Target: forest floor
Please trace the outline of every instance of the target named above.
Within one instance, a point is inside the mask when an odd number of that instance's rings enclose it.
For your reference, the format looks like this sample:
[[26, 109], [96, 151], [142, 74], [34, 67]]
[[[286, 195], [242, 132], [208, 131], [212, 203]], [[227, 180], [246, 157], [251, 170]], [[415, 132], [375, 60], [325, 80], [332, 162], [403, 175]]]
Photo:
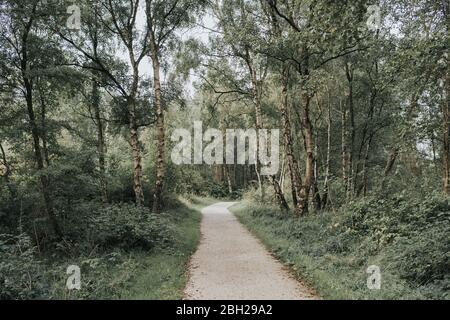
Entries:
[[297, 281], [286, 268], [272, 256], [259, 241], [246, 229], [228, 209], [235, 204], [231, 202], [222, 202], [206, 207], [202, 211], [203, 217], [201, 225], [201, 232], [202, 236], [200, 244], [190, 263], [190, 278], [185, 291], [185, 299], [198, 300], [202, 299], [215, 300], [252, 300], [269, 299], [282, 300], [302, 300], [317, 299], [316, 295], [306, 286]]

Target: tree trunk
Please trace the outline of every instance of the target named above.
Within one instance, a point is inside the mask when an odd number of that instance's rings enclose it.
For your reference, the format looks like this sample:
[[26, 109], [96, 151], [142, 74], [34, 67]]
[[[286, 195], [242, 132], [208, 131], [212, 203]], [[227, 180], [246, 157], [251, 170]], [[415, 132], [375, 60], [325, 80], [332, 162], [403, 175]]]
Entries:
[[286, 161], [285, 156], [283, 156], [281, 169], [279, 182], [278, 183], [280, 187], [282, 194], [284, 194], [284, 187], [286, 171], [286, 164], [285, 166]]
[[165, 123], [162, 97], [160, 75], [160, 69], [159, 50], [153, 27], [153, 17], [152, 15], [149, 1], [146, 2], [148, 6], [147, 11], [148, 25], [150, 37], [150, 57], [152, 61], [153, 73], [153, 78], [156, 125], [156, 178], [154, 194], [153, 209], [153, 213], [159, 213], [163, 206], [163, 192], [165, 176]]
[[384, 176], [387, 177], [390, 173], [394, 167], [396, 161], [399, 154], [399, 150], [400, 150], [397, 146], [390, 154], [387, 162], [385, 168], [384, 172]]
[[303, 186], [302, 187], [300, 193], [298, 206], [301, 208], [302, 212], [301, 214], [308, 212], [308, 196], [312, 190], [315, 182], [314, 175], [314, 140], [313, 127], [311, 122], [309, 112], [311, 98], [306, 90], [302, 95], [303, 105], [303, 114], [302, 123], [306, 155], [305, 177]]
[[0, 151], [1, 153], [3, 166], [5, 167], [5, 171], [2, 177], [3, 177], [8, 184], [9, 184], [10, 181], [11, 169], [6, 157], [6, 154], [3, 147], [2, 143], [0, 141]]
[[291, 194], [293, 202], [293, 204], [295, 209], [298, 205], [297, 190], [298, 189], [294, 186], [296, 185], [294, 182], [295, 179], [293, 171], [290, 169], [291, 167], [288, 160], [289, 177], [291, 182]]
[[[135, 196], [135, 201], [138, 206], [144, 205], [144, 196], [142, 182], [143, 173], [142, 164], [142, 153], [136, 116], [136, 100], [138, 95], [139, 85], [139, 66], [135, 56], [133, 42], [133, 37], [130, 33], [128, 40], [123, 40], [126, 44], [132, 69], [132, 78], [131, 89], [127, 98], [127, 106], [129, 125], [130, 139], [130, 143], [132, 151], [133, 165], [133, 188]], [[159, 72], [158, 74], [158, 80], [159, 78]]]
[[313, 199], [315, 206], [316, 211], [320, 211], [322, 208], [322, 204], [320, 192], [318, 186], [318, 174], [319, 176], [318, 169], [318, 160], [317, 162], [318, 156], [318, 150], [317, 135], [315, 138], [315, 142], [314, 163], [314, 181], [312, 190], [313, 192]]
[[[443, 88], [445, 100], [443, 102], [442, 112], [443, 112], [443, 155], [443, 176], [444, 190], [445, 194], [450, 195], [450, 77], [449, 54], [449, 50], [445, 50], [446, 75]], [[448, 35], [450, 31], [450, 4], [445, 5], [443, 0], [442, 12], [445, 18], [445, 27]]]
[[328, 100], [327, 117], [327, 151], [325, 169], [325, 174], [324, 189], [322, 199], [322, 208], [326, 208], [328, 204], [329, 183], [330, 175], [331, 153], [331, 140], [332, 128], [331, 109], [331, 105], [330, 96]]
[[31, 28], [32, 19], [26, 26], [26, 30], [22, 37], [22, 46], [21, 72], [25, 90], [24, 92], [26, 101], [26, 105], [33, 142], [35, 159], [38, 171], [39, 178], [41, 185], [41, 190], [44, 201], [47, 218], [49, 219], [51, 232], [57, 237], [61, 237], [62, 235], [61, 231], [54, 212], [52, 200], [50, 192], [50, 180], [47, 174], [43, 173], [44, 167], [44, 161], [40, 144], [40, 135], [36, 120], [36, 118], [33, 107], [33, 90], [32, 79], [30, 79], [27, 44], [29, 32]]
[[270, 176], [269, 180], [270, 179], [273, 186], [274, 186], [275, 196], [279, 205], [281, 210], [284, 211], [288, 211], [289, 209], [288, 203], [287, 202], [284, 196], [280, 186], [279, 182], [277, 181], [275, 176]]
[[41, 126], [40, 135], [41, 137], [43, 154], [46, 166], [48, 167], [50, 166], [50, 162], [48, 149], [47, 142], [46, 118], [46, 105], [45, 100], [43, 96], [43, 92], [39, 91], [40, 100], [41, 104]]
[[[260, 98], [258, 81], [257, 76], [256, 70], [251, 60], [249, 53], [247, 53], [247, 58], [246, 62], [251, 76], [253, 101], [255, 106], [255, 110], [256, 126], [257, 132], [263, 128], [263, 124], [261, 106], [261, 102]], [[262, 177], [260, 173], [261, 169], [261, 165], [259, 157], [260, 151], [260, 138], [257, 134], [257, 143], [256, 147], [257, 157], [256, 172], [260, 193], [261, 200], [264, 200], [265, 194], [264, 186]]]
[[438, 168], [437, 163], [436, 139], [434, 130], [432, 129], [430, 133], [430, 138], [432, 149], [433, 160], [433, 164], [435, 168]]
[[446, 97], [446, 102], [445, 100], [442, 107], [443, 117], [443, 174], [444, 190], [445, 194], [450, 195], [450, 102], [450, 77], [448, 72], [447, 76], [446, 87], [444, 90], [447, 90]]
[[229, 195], [232, 196], [233, 192], [233, 188], [231, 179], [230, 170], [230, 166], [228, 165], [225, 166], [227, 182], [228, 190]]
[[340, 102], [341, 106], [341, 148], [342, 170], [342, 177], [344, 189], [346, 192], [348, 189], [348, 147], [347, 143], [348, 139], [347, 140], [348, 135], [347, 126], [347, 110], [342, 103], [343, 102]]
[[368, 187], [368, 171], [367, 173], [368, 168], [368, 164], [370, 155], [370, 151], [372, 143], [373, 138], [373, 134], [372, 133], [367, 144], [364, 158], [363, 162], [362, 177], [362, 182], [360, 187], [358, 191], [358, 196], [362, 193], [364, 197], [367, 195]]
[[282, 91], [281, 96], [280, 110], [283, 130], [283, 137], [287, 159], [288, 168], [290, 173], [291, 181], [293, 192], [297, 200], [297, 204], [294, 210], [296, 216], [302, 216], [305, 212], [305, 208], [304, 206], [307, 201], [307, 196], [304, 192], [297, 161], [294, 154], [292, 137], [291, 126], [288, 111], [288, 99], [287, 95], [288, 85], [288, 71], [287, 67], [283, 67]]
[[35, 161], [37, 165], [38, 172], [41, 185], [41, 189], [44, 201], [45, 206], [45, 210], [50, 223], [52, 233], [58, 237], [61, 237], [62, 234], [54, 212], [52, 200], [50, 192], [50, 180], [47, 174], [42, 172], [44, 169], [44, 161], [41, 149], [40, 143], [40, 139], [39, 130], [36, 121], [35, 114], [33, 108], [32, 86], [29, 80], [27, 75], [25, 75], [24, 80], [26, 91], [26, 102], [30, 126], [34, 145]]
[[364, 198], [367, 194], [368, 186], [368, 176], [367, 169], [369, 157], [370, 143], [367, 146], [366, 152], [363, 165], [363, 186], [362, 190]]
[[[261, 107], [261, 103], [258, 80], [256, 70], [251, 60], [251, 58], [248, 53], [246, 63], [247, 61], [248, 68], [251, 75], [252, 85], [252, 91], [255, 108], [256, 126], [257, 131], [263, 129], [263, 120]], [[260, 152], [260, 137], [261, 136], [257, 135], [257, 158], [256, 173], [258, 181], [260, 192], [261, 200], [264, 200], [265, 196], [265, 192], [264, 187], [263, 178], [260, 173], [261, 169], [261, 165], [259, 156]], [[278, 203], [281, 209], [284, 210], [288, 209], [287, 202], [278, 182], [275, 177], [269, 179], [274, 189], [275, 195]], [[262, 145], [267, 146], [267, 142]]]
[[135, 109], [135, 102], [133, 97], [129, 97], [128, 108], [129, 119], [130, 141], [131, 146], [132, 150], [133, 162], [133, 187], [135, 195], [136, 205], [140, 206], [144, 204], [144, 198], [142, 184], [142, 165], [141, 148], [136, 120]]
[[223, 170], [222, 165], [215, 164], [212, 168], [214, 175], [214, 179], [215, 183], [220, 184], [222, 184], [223, 180]]
[[97, 129], [97, 147], [99, 166], [99, 171], [100, 175], [99, 179], [101, 200], [105, 205], [108, 201], [107, 187], [106, 170], [106, 146], [104, 132], [103, 121], [101, 117], [100, 102], [100, 95], [98, 82], [93, 78], [92, 85], [92, 104], [94, 111], [95, 122]]
[[355, 139], [355, 130], [354, 107], [353, 82], [354, 78], [354, 74], [352, 64], [346, 61], [346, 75], [348, 83], [348, 107], [350, 139], [350, 145], [348, 149], [348, 153], [347, 168], [348, 172], [347, 179], [347, 197], [351, 198], [353, 193], [354, 187], [354, 170], [353, 159]]

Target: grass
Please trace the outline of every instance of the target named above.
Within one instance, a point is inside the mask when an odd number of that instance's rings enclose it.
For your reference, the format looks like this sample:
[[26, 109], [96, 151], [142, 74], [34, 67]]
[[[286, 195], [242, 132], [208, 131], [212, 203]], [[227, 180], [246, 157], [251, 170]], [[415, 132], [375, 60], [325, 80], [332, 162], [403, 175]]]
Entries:
[[209, 198], [201, 198], [195, 197], [188, 201], [183, 199], [184, 207], [173, 209], [168, 214], [179, 217], [175, 224], [176, 244], [169, 250], [160, 250], [151, 254], [137, 253], [133, 253], [133, 257], [137, 262], [139, 266], [127, 287], [122, 289], [119, 295], [121, 299], [146, 300], [180, 300], [183, 296], [183, 291], [188, 279], [187, 266], [190, 257], [195, 251], [199, 242], [200, 234], [201, 209], [211, 204], [216, 200]]
[[[306, 216], [299, 221], [280, 213], [277, 208], [255, 204], [249, 201], [243, 201], [231, 209], [241, 222], [264, 243], [264, 244], [278, 259], [291, 268], [298, 277], [315, 289], [319, 296], [325, 299], [337, 300], [342, 299], [425, 299], [430, 297], [422, 293], [430, 287], [422, 287], [418, 284], [405, 281], [390, 261], [392, 257], [384, 251], [370, 251], [370, 234], [358, 238], [351, 235], [344, 235], [336, 224], [336, 216], [331, 213], [325, 213]], [[367, 267], [372, 264], [381, 266], [382, 272], [382, 290], [368, 290], [367, 285]], [[445, 293], [440, 289], [434, 291], [432, 297], [445, 298]], [[356, 239], [362, 239], [359, 243]]]
[[[163, 246], [159, 246], [151, 250], [111, 248], [100, 252], [94, 252], [88, 256], [84, 250], [79, 254], [75, 253], [69, 256], [65, 256], [56, 261], [52, 260], [44, 265], [46, 280], [41, 282], [49, 285], [48, 291], [44, 289], [45, 296], [42, 298], [59, 299], [80, 299], [157, 300], [179, 300], [183, 298], [183, 292], [188, 279], [187, 267], [190, 258], [197, 248], [200, 238], [201, 209], [217, 201], [211, 198], [192, 197], [188, 200], [184, 198], [174, 199], [171, 204], [173, 208], [168, 209], [161, 215], [170, 229], [171, 239], [170, 243]], [[65, 286], [67, 278], [65, 271], [67, 266], [73, 264], [79, 265], [81, 269], [81, 290], [68, 291]]]

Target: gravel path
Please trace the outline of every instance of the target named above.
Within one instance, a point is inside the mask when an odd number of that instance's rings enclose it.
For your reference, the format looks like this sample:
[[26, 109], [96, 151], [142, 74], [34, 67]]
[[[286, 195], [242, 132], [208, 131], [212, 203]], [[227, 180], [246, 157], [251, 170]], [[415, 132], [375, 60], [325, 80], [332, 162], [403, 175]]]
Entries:
[[197, 251], [192, 258], [190, 264], [190, 279], [185, 290], [185, 299], [192, 300], [289, 300], [316, 299], [309, 289], [293, 278], [282, 264], [272, 257], [262, 244], [241, 225], [233, 214], [227, 209], [235, 203], [223, 202], [202, 209], [203, 217], [201, 226], [202, 238]]

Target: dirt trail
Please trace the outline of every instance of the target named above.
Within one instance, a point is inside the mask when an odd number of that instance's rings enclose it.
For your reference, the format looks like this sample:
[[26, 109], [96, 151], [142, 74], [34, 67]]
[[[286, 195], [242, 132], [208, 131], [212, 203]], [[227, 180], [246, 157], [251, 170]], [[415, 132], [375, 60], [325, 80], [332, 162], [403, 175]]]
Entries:
[[240, 224], [235, 216], [227, 209], [235, 203], [223, 202], [202, 209], [203, 217], [201, 227], [202, 239], [198, 249], [191, 260], [190, 267], [190, 279], [185, 290], [185, 299], [192, 300], [208, 299], [213, 300], [297, 300], [316, 299], [309, 289], [293, 278], [281, 263], [274, 259], [259, 241], [245, 228]]

